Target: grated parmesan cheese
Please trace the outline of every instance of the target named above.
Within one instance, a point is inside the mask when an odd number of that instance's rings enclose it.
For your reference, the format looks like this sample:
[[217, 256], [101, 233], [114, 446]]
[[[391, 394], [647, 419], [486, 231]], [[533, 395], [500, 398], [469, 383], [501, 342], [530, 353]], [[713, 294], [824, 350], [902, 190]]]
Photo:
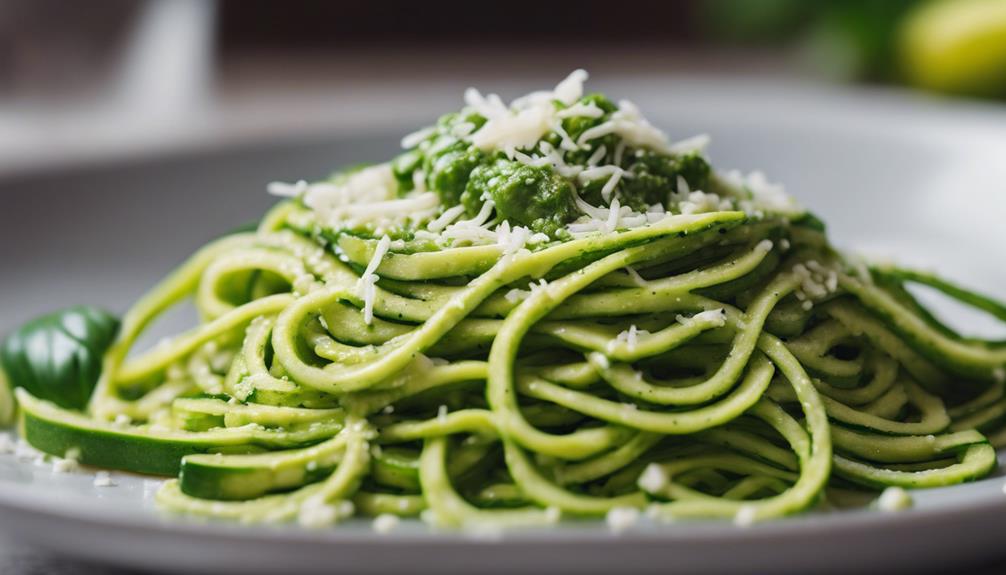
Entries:
[[667, 486], [669, 479], [667, 473], [663, 467], [655, 463], [650, 463], [644, 470], [637, 482], [638, 486], [645, 491], [649, 493], [655, 493], [661, 491]]
[[607, 347], [607, 351], [610, 353], [614, 352], [618, 343], [624, 343], [630, 352], [634, 350], [638, 344], [638, 336], [641, 334], [649, 334], [649, 332], [645, 330], [638, 330], [635, 324], [631, 324], [629, 328], [620, 332], [614, 340], [609, 340]]
[[745, 175], [738, 171], [734, 170], [722, 174], [721, 178], [739, 196], [749, 196], [748, 200], [740, 202], [740, 207], [751, 216], [759, 217], [764, 213], [799, 214], [804, 211], [792, 196], [786, 193], [783, 185], [770, 183], [762, 172], [758, 171]]
[[532, 295], [537, 293], [547, 288], [548, 287], [548, 283], [544, 278], [540, 278], [537, 283], [535, 282], [529, 282], [529, 288]]
[[592, 220], [605, 220], [608, 215], [608, 210], [591, 205], [581, 198], [578, 194], [574, 192], [573, 197], [574, 201], [579, 209], [584, 213]]
[[607, 202], [612, 205], [612, 211], [618, 211], [618, 208], [613, 203], [619, 201], [611, 197], [617, 185], [622, 177], [629, 174], [620, 169], [613, 171], [607, 182], [603, 185], [601, 192], [602, 198]]
[[376, 296], [376, 283], [380, 278], [375, 272], [389, 249], [391, 241], [386, 234], [379, 241], [375, 249], [374, 253], [363, 274], [358, 281], [357, 287], [359, 295], [364, 301], [364, 309], [363, 307], [364, 320], [367, 325], [371, 325], [373, 321], [373, 312]]
[[514, 149], [531, 147], [550, 131], [554, 114], [550, 114], [547, 109], [538, 107], [521, 110], [513, 114], [497, 118], [491, 118], [476, 132], [472, 136], [472, 144], [485, 151], [497, 149], [511, 152], [507, 155], [512, 156]]
[[607, 152], [607, 147], [603, 144], [597, 148], [587, 160], [587, 166], [593, 167], [597, 165], [605, 156]]
[[627, 100], [620, 100], [618, 104], [619, 109], [612, 114], [612, 120], [615, 124], [615, 132], [624, 140], [637, 147], [649, 148], [656, 151], [670, 153], [667, 136], [661, 131], [650, 124], [642, 115], [637, 107], [631, 102]]
[[697, 313], [692, 316], [685, 316], [680, 314], [676, 316], [676, 321], [684, 326], [691, 326], [697, 323], [705, 324], [714, 327], [721, 327], [725, 325], [726, 321], [726, 311], [722, 308], [707, 310]]
[[578, 147], [583, 147], [590, 141], [616, 132], [615, 122], [609, 120], [586, 130], [580, 135], [577, 141]]
[[610, 531], [615, 534], [619, 534], [634, 526], [639, 519], [640, 513], [638, 509], [630, 507], [613, 507], [607, 513], [605, 519]]
[[298, 510], [297, 521], [300, 525], [307, 528], [316, 529], [326, 527], [336, 522], [339, 518], [339, 511], [336, 507], [325, 502], [316, 497], [305, 500]]
[[412, 176], [412, 180], [413, 186], [417, 194], [422, 194], [428, 191], [426, 187], [426, 175], [424, 171], [418, 169], [413, 172]]
[[703, 153], [711, 141], [709, 134], [700, 134], [675, 143], [669, 146], [668, 151], [674, 154], [680, 154]]
[[504, 258], [512, 256], [524, 248], [530, 236], [530, 229], [520, 226], [514, 226], [512, 230], [508, 221], [503, 221], [496, 229], [497, 243], [502, 249], [502, 255]]
[[484, 151], [501, 150], [513, 158], [516, 148], [530, 148], [551, 130], [561, 134], [561, 120], [552, 101], [557, 100], [568, 106], [579, 100], [583, 92], [583, 82], [589, 77], [584, 70], [576, 70], [549, 92], [535, 92], [512, 102], [510, 107], [505, 106], [499, 96], [492, 94], [484, 98], [478, 90], [470, 87], [465, 93], [465, 102], [470, 109], [486, 118], [486, 123], [470, 135], [471, 143]]
[[740, 506], [734, 516], [733, 521], [734, 524], [739, 527], [748, 527], [754, 524], [757, 518], [757, 509], [754, 505], [746, 504]]
[[[390, 206], [375, 207], [376, 204], [394, 204], [395, 201], [407, 203], [411, 200], [395, 200], [398, 185], [393, 175], [389, 164], [385, 163], [365, 168], [346, 177], [345, 181], [340, 183], [323, 182], [309, 185], [303, 195], [304, 204], [315, 212], [322, 223], [333, 225], [346, 218], [363, 216], [369, 214], [383, 215]], [[414, 210], [416, 206], [398, 204], [399, 210]], [[355, 207], [361, 209], [363, 213], [355, 213], [351, 210]], [[438, 201], [435, 195], [431, 194], [435, 206]]]
[[678, 175], [676, 179], [676, 192], [671, 192], [678, 194], [676, 195], [687, 197], [691, 191], [688, 183], [686, 179], [682, 176]]
[[583, 69], [578, 69], [573, 71], [570, 75], [559, 83], [555, 88], [551, 96], [555, 99], [568, 106], [580, 99], [583, 95], [583, 84], [589, 78], [589, 74]]
[[54, 473], [69, 473], [78, 469], [79, 465], [77, 459], [70, 457], [65, 458], [55, 458], [52, 464], [52, 469]]
[[304, 180], [300, 180], [294, 183], [289, 183], [277, 181], [271, 182], [267, 185], [267, 192], [271, 195], [281, 197], [298, 197], [308, 190], [308, 183]]
[[726, 321], [726, 312], [724, 308], [717, 308], [719, 309], [706, 310], [694, 315], [691, 319], [693, 321], [706, 323], [716, 327], [721, 327], [725, 325]]
[[483, 204], [475, 218], [468, 220], [458, 222], [457, 226], [468, 227], [481, 227], [487, 222], [495, 209], [495, 203], [490, 199], [485, 199]]
[[561, 119], [576, 117], [581, 117], [598, 118], [603, 116], [604, 112], [592, 102], [586, 103], [577, 102], [572, 105], [559, 111], [556, 116]]
[[610, 369], [610, 361], [606, 355], [597, 352], [595, 352], [590, 354], [589, 359], [603, 369]]
[[465, 206], [459, 204], [459, 205], [446, 209], [441, 215], [427, 225], [427, 229], [434, 232], [444, 231], [445, 228], [461, 216], [461, 214], [465, 213]]
[[[556, 172], [562, 176], [568, 178], [574, 178], [583, 170], [582, 166], [566, 164], [563, 154], [546, 141], [539, 142], [538, 148], [551, 165]], [[564, 146], [569, 147], [565, 139]]]
[[525, 299], [529, 296], [531, 292], [515, 288], [508, 291], [504, 296], [505, 300], [511, 303], [516, 303]]
[[621, 165], [622, 158], [627, 144], [623, 141], [619, 141], [615, 148], [613, 161], [615, 165]]
[[895, 512], [904, 510], [910, 508], [913, 503], [912, 498], [905, 489], [895, 486], [885, 488], [876, 501], [877, 508], [882, 511], [887, 512]]
[[837, 273], [833, 270], [828, 270], [826, 276], [825, 282], [825, 286], [828, 291], [832, 293], [836, 292], [838, 289], [838, 278]]
[[399, 518], [395, 515], [387, 513], [381, 513], [373, 521], [372, 525], [375, 532], [379, 534], [387, 534], [394, 530], [399, 525]]
[[560, 148], [565, 151], [577, 151], [581, 147], [572, 141], [572, 140], [561, 123], [557, 123], [551, 127], [560, 137]]
[[95, 476], [92, 484], [96, 487], [113, 487], [117, 485], [110, 474], [106, 471], [98, 471]]
[[562, 514], [561, 509], [555, 506], [550, 506], [545, 509], [544, 513], [546, 522], [554, 524], [558, 523], [561, 519]]
[[401, 147], [406, 149], [415, 147], [435, 133], [435, 127], [429, 127], [423, 128], [404, 136], [401, 140]]
[[603, 230], [607, 232], [612, 232], [617, 230], [619, 225], [619, 220], [621, 215], [620, 204], [619, 200], [616, 198], [611, 200], [611, 206], [608, 212], [608, 217]]

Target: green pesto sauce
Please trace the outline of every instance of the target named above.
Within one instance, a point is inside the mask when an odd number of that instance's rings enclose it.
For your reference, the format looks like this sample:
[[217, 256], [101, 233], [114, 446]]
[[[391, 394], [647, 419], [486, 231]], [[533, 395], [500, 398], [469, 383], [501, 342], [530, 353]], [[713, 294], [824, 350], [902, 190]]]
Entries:
[[[551, 166], [532, 167], [510, 159], [502, 152], [485, 152], [459, 138], [457, 133], [477, 131], [486, 121], [481, 115], [453, 113], [440, 118], [427, 138], [391, 161], [392, 171], [399, 185], [400, 195], [413, 190], [415, 171], [422, 170], [427, 188], [437, 194], [445, 209], [461, 204], [469, 217], [476, 216], [486, 198], [494, 201], [497, 217], [559, 239], [565, 235], [564, 227], [582, 215], [576, 206], [575, 193], [593, 205], [602, 205], [601, 191], [608, 178], [601, 178], [584, 183], [560, 176]], [[565, 163], [583, 165], [603, 145], [605, 152], [598, 165], [617, 165], [631, 174], [621, 180], [617, 196], [622, 204], [640, 211], [653, 204], [668, 204], [670, 194], [678, 191], [680, 175], [691, 189], [706, 189], [710, 179], [710, 165], [699, 154], [669, 155], [643, 148], [623, 146], [620, 155], [616, 156], [621, 140], [616, 134], [608, 134], [588, 142], [585, 148], [565, 153]], [[563, 129], [574, 142], [583, 132], [608, 120], [618, 108], [602, 94], [589, 94], [579, 101], [584, 104], [592, 103], [603, 111], [603, 115], [595, 118], [580, 116], [563, 119]], [[542, 140], [558, 150], [562, 140], [559, 134], [550, 131], [534, 147], [519, 150], [530, 155], [540, 153], [538, 146]]]
[[695, 153], [672, 157], [645, 150], [639, 150], [631, 156], [623, 167], [633, 174], [633, 178], [625, 179], [621, 185], [622, 194], [626, 199], [627, 203], [637, 209], [641, 208], [640, 204], [667, 203], [669, 191], [679, 192], [678, 176], [684, 179], [690, 190], [708, 190], [710, 166], [704, 158]]
[[492, 165], [478, 165], [470, 174], [462, 199], [467, 211], [477, 210], [482, 203], [481, 198], [486, 197], [494, 202], [497, 215], [515, 225], [521, 225], [553, 237], [559, 236], [566, 223], [575, 220], [580, 214], [574, 200], [575, 189], [570, 181], [555, 173], [551, 167], [534, 167], [499, 158]]

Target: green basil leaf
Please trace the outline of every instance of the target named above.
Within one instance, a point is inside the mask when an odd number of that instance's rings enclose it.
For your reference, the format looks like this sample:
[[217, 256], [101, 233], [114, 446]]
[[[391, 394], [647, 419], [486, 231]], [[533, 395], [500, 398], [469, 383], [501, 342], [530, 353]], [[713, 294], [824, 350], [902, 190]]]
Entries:
[[100, 375], [104, 354], [114, 341], [120, 321], [108, 312], [89, 306], [76, 306], [31, 320], [9, 335], [0, 349], [0, 361], [12, 387], [22, 387], [36, 397], [51, 401], [64, 408], [82, 409], [86, 406]]

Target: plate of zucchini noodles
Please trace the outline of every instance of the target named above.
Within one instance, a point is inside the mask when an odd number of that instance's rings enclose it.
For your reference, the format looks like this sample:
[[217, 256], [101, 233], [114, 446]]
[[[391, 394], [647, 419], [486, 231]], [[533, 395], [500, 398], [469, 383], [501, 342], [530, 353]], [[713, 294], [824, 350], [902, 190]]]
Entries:
[[1001, 250], [1006, 244], [1002, 156], [1006, 143], [1001, 113], [909, 100], [897, 94], [821, 96], [806, 90], [768, 92], [737, 108], [741, 91], [695, 81], [691, 88], [646, 79], [593, 90], [579, 69], [552, 87], [508, 100], [470, 87], [448, 113], [386, 133], [177, 156], [38, 176], [0, 186], [8, 207], [0, 226], [5, 261], [0, 384], [0, 526], [11, 536], [35, 545], [123, 565], [249, 573], [388, 570], [419, 566], [446, 571], [558, 568], [597, 572], [628, 565], [645, 570], [773, 569], [937, 566], [987, 560], [1006, 521], [1006, 502], [996, 449], [1006, 443], [1006, 286]]

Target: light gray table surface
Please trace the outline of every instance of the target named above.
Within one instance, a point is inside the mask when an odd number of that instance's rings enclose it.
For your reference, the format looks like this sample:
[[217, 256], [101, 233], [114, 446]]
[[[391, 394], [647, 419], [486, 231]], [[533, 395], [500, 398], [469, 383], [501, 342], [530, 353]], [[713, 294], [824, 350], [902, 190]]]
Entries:
[[87, 564], [71, 558], [53, 556], [45, 552], [23, 546], [6, 539], [0, 539], [0, 572], [4, 575], [132, 575], [134, 572], [99, 565]]
[[[145, 572], [127, 570], [90, 563], [85, 563], [73, 558], [56, 556], [37, 550], [18, 545], [6, 539], [0, 539], [0, 574], [7, 575], [140, 575]], [[972, 566], [963, 566], [955, 572], [973, 575], [1001, 575], [1006, 573], [1006, 559], [990, 564], [983, 564]], [[421, 573], [422, 569], [414, 572]], [[921, 575], [917, 571], [914, 575]]]

